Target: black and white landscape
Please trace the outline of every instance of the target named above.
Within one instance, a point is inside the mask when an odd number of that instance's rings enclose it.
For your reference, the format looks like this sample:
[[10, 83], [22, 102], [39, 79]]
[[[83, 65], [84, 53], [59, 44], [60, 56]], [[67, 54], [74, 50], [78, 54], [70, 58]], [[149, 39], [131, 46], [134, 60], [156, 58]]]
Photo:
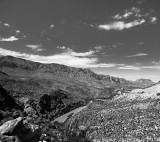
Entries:
[[159, 54], [160, 38], [160, 0], [47, 0], [0, 0], [0, 142], [160, 142], [160, 58]]

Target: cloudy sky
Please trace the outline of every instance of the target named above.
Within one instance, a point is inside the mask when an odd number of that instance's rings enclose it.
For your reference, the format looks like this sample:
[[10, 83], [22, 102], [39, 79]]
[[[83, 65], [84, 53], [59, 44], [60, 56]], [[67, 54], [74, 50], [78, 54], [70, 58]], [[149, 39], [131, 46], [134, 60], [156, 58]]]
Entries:
[[155, 81], [160, 81], [160, 0], [13, 0], [0, 0], [0, 55], [9, 55], [43, 63], [57, 63], [77, 67], [90, 68], [95, 72], [101, 74], [106, 74], [124, 78], [131, 80], [135, 80], [138, 78], [149, 78]]

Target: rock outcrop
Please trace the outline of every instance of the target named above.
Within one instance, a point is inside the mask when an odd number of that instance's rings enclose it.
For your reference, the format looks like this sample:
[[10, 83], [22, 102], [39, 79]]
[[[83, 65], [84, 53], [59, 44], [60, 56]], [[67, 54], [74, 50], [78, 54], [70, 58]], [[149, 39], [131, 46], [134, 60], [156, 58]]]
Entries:
[[41, 130], [38, 126], [27, 123], [24, 123], [23, 119], [22, 117], [18, 117], [18, 118], [11, 120], [10, 120], [6, 122], [0, 126], [0, 135], [1, 139], [11, 139], [13, 141], [15, 139], [17, 139], [24, 142], [32, 142], [30, 141], [38, 142], [40, 138], [41, 134]]
[[16, 132], [14, 131], [17, 131], [17, 129], [20, 128], [18, 127], [23, 125], [20, 123], [23, 123], [23, 121], [22, 117], [19, 117], [19, 118], [5, 122], [1, 127], [0, 125], [0, 135], [12, 135]]

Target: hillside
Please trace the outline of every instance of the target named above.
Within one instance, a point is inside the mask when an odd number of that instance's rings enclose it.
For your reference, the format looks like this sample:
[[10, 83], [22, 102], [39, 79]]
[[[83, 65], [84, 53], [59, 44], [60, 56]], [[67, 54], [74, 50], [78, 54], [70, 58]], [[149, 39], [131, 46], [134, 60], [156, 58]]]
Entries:
[[103, 142], [143, 142], [147, 141], [152, 142], [158, 142], [160, 139], [160, 124], [159, 120], [160, 116], [159, 112], [160, 108], [160, 95], [159, 97], [160, 91], [160, 84], [156, 84], [151, 87], [144, 89], [136, 89], [127, 94], [116, 97], [114, 99], [106, 101], [96, 101], [88, 105], [87, 108], [83, 109], [80, 113], [73, 115], [69, 118], [65, 124], [65, 128], [67, 129], [67, 135], [70, 142], [78, 141], [79, 142], [85, 141], [94, 142], [102, 141]]
[[100, 75], [93, 72], [92, 70], [72, 67], [67, 66], [58, 64], [44, 64], [30, 61], [10, 56], [2, 56], [0, 59], [0, 85], [1, 85], [15, 96], [20, 97], [24, 96], [36, 98], [36, 100], [40, 98], [41, 95], [45, 94], [50, 94], [54, 90], [62, 90], [67, 92], [71, 94], [72, 102], [75, 103], [80, 101], [89, 100], [99, 97], [108, 98], [115, 96], [115, 89], [120, 88], [124, 91], [125, 90], [131, 90], [135, 88], [141, 88], [149, 86], [154, 82], [143, 83], [135, 82], [128, 81], [122, 78], [118, 78], [107, 75]]
[[[51, 63], [53, 64], [43, 64], [26, 60], [9, 56], [2, 56], [4, 57], [0, 57], [0, 67], [2, 71], [7, 73], [13, 76], [24, 76], [28, 75], [28, 77], [37, 77], [42, 78], [44, 77], [40, 75], [45, 73], [49, 76], [47, 77], [53, 77], [51, 78], [55, 77], [50, 75], [52, 74], [53, 75], [58, 75], [56, 74], [63, 76], [63, 77], [72, 78], [76, 80], [81, 80], [79, 81], [90, 83], [93, 81], [101, 85], [107, 85], [107, 83], [123, 83], [127, 82], [126, 80], [109, 76], [102, 75], [98, 75], [89, 69], [85, 69], [79, 68], [70, 67], [63, 65], [57, 64]], [[29, 73], [31, 72], [34, 74], [24, 74], [28, 71]], [[20, 72], [16, 72], [17, 69]], [[26, 72], [22, 72], [22, 70], [25, 71], [27, 71]]]
[[[135, 88], [142, 88], [151, 85], [152, 83], [151, 81], [144, 84], [139, 82], [134, 82], [128, 81], [122, 78], [118, 78], [107, 75], [99, 75], [93, 72], [92, 70], [72, 67], [67, 66], [58, 64], [44, 64], [30, 61], [10, 56], [2, 56], [0, 59], [0, 84], [13, 96], [19, 101], [22, 98], [26, 98], [31, 99], [37, 104], [42, 96], [46, 94], [52, 95], [52, 92], [57, 91], [63, 91], [68, 96], [68, 100], [64, 101], [65, 109], [69, 109], [68, 111], [86, 104], [88, 102], [97, 98], [110, 99], [112, 98], [120, 92], [122, 93], [128, 90], [131, 90]], [[57, 117], [61, 114], [56, 112], [55, 117]], [[145, 80], [143, 78], [143, 83]], [[61, 106], [60, 109], [64, 106]]]

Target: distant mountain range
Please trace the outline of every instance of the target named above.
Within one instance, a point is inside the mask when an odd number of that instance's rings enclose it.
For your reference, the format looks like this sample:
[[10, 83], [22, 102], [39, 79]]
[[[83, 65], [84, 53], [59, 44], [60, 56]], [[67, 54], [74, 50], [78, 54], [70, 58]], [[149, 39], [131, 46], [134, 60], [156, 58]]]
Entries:
[[[4, 57], [0, 57], [0, 68], [1, 72], [3, 72], [11, 76], [24, 77], [29, 77], [42, 78], [47, 79], [45, 78], [54, 79], [55, 75], [57, 77], [67, 79], [65, 78], [72, 79], [73, 79], [77, 81], [87, 83], [88, 85], [92, 85], [99, 88], [107, 87], [111, 85], [125, 84], [134, 86], [138, 85], [137, 88], [140, 85], [143, 85], [141, 87], [146, 86], [153, 84], [153, 83], [151, 80], [147, 79], [138, 79], [138, 80], [134, 82], [126, 80], [122, 78], [119, 78], [107, 75], [100, 75], [93, 72], [92, 70], [88, 69], [79, 68], [71, 67], [63, 65], [53, 63], [51, 64], [44, 64], [40, 63], [13, 57], [11, 56], [2, 56]], [[146, 84], [144, 85], [141, 84]]]

